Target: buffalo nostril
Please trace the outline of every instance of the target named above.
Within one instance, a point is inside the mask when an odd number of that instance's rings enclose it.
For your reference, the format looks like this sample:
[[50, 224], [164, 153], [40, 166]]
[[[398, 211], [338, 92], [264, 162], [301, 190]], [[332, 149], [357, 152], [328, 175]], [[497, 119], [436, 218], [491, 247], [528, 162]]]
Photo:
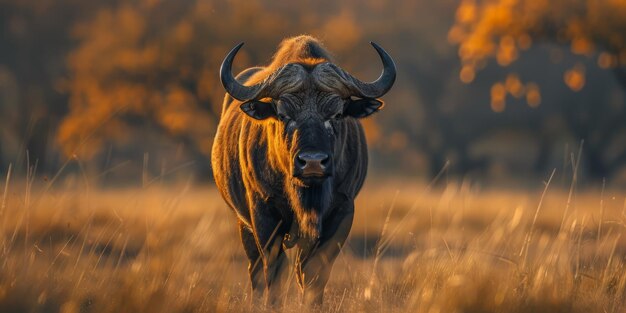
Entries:
[[298, 168], [303, 170], [307, 169], [314, 170], [318, 170], [316, 169], [322, 170], [326, 168], [329, 164], [330, 159], [328, 154], [320, 152], [306, 152], [299, 154], [295, 160], [295, 164]]
[[324, 167], [328, 166], [329, 161], [330, 159], [328, 155], [325, 154], [320, 157], [321, 161], [320, 159], [320, 164]]
[[298, 155], [297, 159], [296, 157], [296, 166], [298, 166], [298, 168], [303, 169], [306, 167], [307, 163], [307, 159], [301, 155]]

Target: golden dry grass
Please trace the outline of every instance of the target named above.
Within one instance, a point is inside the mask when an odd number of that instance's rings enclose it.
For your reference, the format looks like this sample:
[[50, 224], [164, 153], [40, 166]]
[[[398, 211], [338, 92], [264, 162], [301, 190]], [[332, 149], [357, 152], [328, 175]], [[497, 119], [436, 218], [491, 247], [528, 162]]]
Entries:
[[[542, 190], [529, 191], [481, 190], [467, 183], [449, 183], [444, 187], [431, 189], [421, 184], [398, 181], [377, 182], [371, 179], [357, 201], [357, 213], [349, 242], [336, 261], [331, 280], [326, 290], [325, 312], [624, 312], [626, 308], [626, 252], [624, 194], [615, 190], [574, 192], [570, 198], [567, 190], [550, 187], [542, 200]], [[247, 312], [249, 292], [245, 258], [238, 239], [234, 218], [213, 188], [182, 185], [119, 189], [94, 189], [85, 184], [72, 184], [47, 190], [44, 185], [14, 181], [9, 184], [0, 214], [0, 312]], [[284, 312], [306, 312], [299, 303], [294, 283], [284, 301]]]

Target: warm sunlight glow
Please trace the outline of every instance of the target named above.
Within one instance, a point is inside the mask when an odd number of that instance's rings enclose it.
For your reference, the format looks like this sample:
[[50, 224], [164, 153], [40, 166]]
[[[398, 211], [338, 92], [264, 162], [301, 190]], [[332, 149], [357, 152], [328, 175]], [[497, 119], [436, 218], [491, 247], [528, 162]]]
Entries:
[[[620, 56], [626, 53], [626, 39], [623, 31], [626, 26], [626, 2], [617, 0], [604, 1], [584, 0], [580, 1], [564, 0], [550, 1], [541, 0], [465, 0], [457, 7], [456, 22], [451, 28], [448, 34], [448, 41], [458, 44], [458, 53], [463, 65], [459, 76], [462, 82], [472, 81], [475, 75], [476, 65], [494, 57], [498, 65], [508, 67], [519, 59], [524, 50], [528, 50], [534, 42], [554, 42], [560, 45], [567, 44], [572, 55], [590, 58], [599, 53], [597, 63], [600, 68], [607, 69], [626, 64]], [[580, 91], [585, 84], [585, 69], [578, 66], [564, 73], [564, 81], [571, 90]], [[525, 92], [519, 88], [511, 89], [511, 84], [507, 84], [507, 91], [518, 98]], [[538, 104], [538, 97], [534, 96], [535, 91], [526, 91], [527, 95], [533, 94], [529, 103]], [[497, 105], [498, 109], [502, 107], [500, 100], [493, 100]], [[468, 68], [474, 70], [469, 76]], [[563, 60], [562, 54], [558, 59]]]
[[516, 74], [509, 74], [506, 79], [505, 84], [507, 92], [517, 98], [520, 98], [524, 93], [524, 87], [519, 78]]
[[574, 91], [580, 91], [584, 87], [585, 83], [585, 69], [583, 65], [577, 64], [575, 67], [569, 70], [564, 73], [564, 81], [568, 87]]
[[553, 313], [626, 313], [626, 0], [138, 0], [0, 0], [0, 313]]
[[469, 83], [473, 81], [475, 77], [475, 71], [473, 67], [468, 65], [465, 65], [461, 70], [460, 74], [460, 78], [463, 83]]
[[504, 111], [506, 104], [506, 90], [505, 86], [501, 83], [500, 84], [499, 82], [494, 84], [491, 88], [491, 107], [494, 112], [500, 112]]
[[528, 105], [533, 108], [537, 108], [541, 103], [541, 94], [538, 85], [534, 83], [528, 83], [526, 86], [526, 100]]

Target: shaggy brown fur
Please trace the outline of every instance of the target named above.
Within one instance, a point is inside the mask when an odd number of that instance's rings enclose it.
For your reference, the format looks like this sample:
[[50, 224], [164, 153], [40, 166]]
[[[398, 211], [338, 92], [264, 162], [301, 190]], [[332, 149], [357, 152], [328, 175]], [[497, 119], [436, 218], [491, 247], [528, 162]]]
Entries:
[[[252, 68], [241, 73], [237, 79], [245, 85], [268, 84], [263, 93], [269, 97], [240, 102], [227, 95], [213, 148], [212, 159], [215, 181], [224, 199], [238, 216], [243, 246], [250, 261], [250, 274], [254, 291], [261, 291], [266, 288], [270, 291], [270, 302], [275, 300], [278, 277], [285, 267], [282, 238], [289, 238], [288, 246], [298, 243], [296, 268], [305, 297], [315, 302], [321, 302], [323, 291], [333, 262], [351, 227], [354, 206], [353, 202], [363, 183], [367, 168], [367, 150], [364, 133], [357, 117], [364, 117], [376, 111], [383, 104], [375, 99], [356, 101], [350, 99], [351, 91], [347, 84], [348, 77], [333, 64], [330, 55], [317, 40], [309, 36], [300, 36], [283, 41], [269, 66]], [[327, 177], [312, 179], [299, 176], [295, 163], [302, 151], [320, 151], [330, 156]], [[262, 260], [265, 285], [260, 277], [261, 271], [256, 265]]]

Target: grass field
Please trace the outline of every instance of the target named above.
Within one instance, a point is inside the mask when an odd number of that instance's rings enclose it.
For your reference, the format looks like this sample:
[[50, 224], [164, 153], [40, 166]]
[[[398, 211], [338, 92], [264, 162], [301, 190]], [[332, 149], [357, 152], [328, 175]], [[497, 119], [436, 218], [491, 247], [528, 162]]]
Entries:
[[[613, 189], [580, 191], [548, 185], [527, 191], [499, 189], [482, 190], [468, 183], [448, 183], [439, 188], [403, 181], [379, 181], [370, 179], [357, 201], [357, 211], [349, 242], [336, 261], [326, 293], [324, 312], [626, 312], [626, 236], [625, 193]], [[0, 312], [248, 312], [249, 288], [246, 260], [237, 235], [235, 219], [213, 188], [181, 184], [119, 189], [98, 189], [83, 183], [57, 183], [54, 188], [46, 189], [46, 181], [13, 179], [6, 185], [0, 209]], [[306, 312], [299, 302], [296, 284], [291, 282], [289, 295], [284, 297], [284, 312]]]

